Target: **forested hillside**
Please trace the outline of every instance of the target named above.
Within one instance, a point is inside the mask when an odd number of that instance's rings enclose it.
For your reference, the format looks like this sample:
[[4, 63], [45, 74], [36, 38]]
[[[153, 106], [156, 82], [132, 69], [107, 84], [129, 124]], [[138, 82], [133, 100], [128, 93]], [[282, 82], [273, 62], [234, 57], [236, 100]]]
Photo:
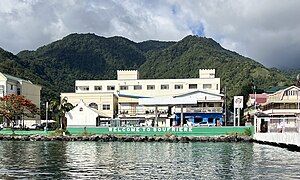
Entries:
[[142, 78], [181, 78], [198, 77], [198, 69], [203, 68], [216, 68], [217, 76], [221, 78], [222, 88], [227, 87], [230, 98], [234, 95], [245, 95], [252, 92], [251, 88], [251, 84], [255, 84], [258, 88], [262, 89], [278, 85], [289, 85], [294, 82], [278, 70], [274, 69], [269, 69], [251, 59], [242, 56], [234, 52], [225, 49], [212, 39], [208, 38], [193, 36], [188, 36], [180, 41], [176, 42], [148, 41], [137, 43], [122, 37], [113, 37], [107, 38], [98, 36], [94, 34], [71, 34], [62, 39], [41, 47], [34, 51], [22, 51], [16, 55], [0, 49], [0, 71], [9, 74], [28, 79], [43, 86], [43, 100], [59, 96], [60, 92], [74, 92], [74, 83], [76, 79], [112, 79], [116, 78], [116, 70], [121, 69], [139, 69]]

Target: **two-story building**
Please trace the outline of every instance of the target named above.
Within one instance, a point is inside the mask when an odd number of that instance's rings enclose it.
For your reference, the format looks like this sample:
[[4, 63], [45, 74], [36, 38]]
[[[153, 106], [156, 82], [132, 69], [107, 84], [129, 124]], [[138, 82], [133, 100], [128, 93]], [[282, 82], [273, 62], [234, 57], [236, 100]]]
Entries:
[[257, 132], [276, 132], [284, 126], [286, 131], [297, 131], [298, 126], [298, 120], [300, 112], [300, 88], [296, 86], [292, 86], [285, 88], [271, 94], [267, 94], [267, 99], [265, 103], [262, 103], [257, 111], [256, 116], [254, 123]]
[[161, 99], [161, 100], [192, 95], [195, 100], [195, 104], [184, 105], [184, 113], [203, 113], [203, 115], [193, 114], [202, 120], [215, 119], [222, 119], [222, 115], [223, 95], [220, 94], [220, 78], [215, 78], [215, 69], [199, 69], [199, 78], [175, 79], [140, 79], [138, 71], [134, 70], [117, 70], [117, 80], [77, 80], [75, 83], [75, 93], [62, 93], [61, 98], [67, 97], [69, 102], [75, 105], [79, 103], [80, 99], [86, 104], [98, 111], [101, 116], [105, 116], [109, 119], [117, 118], [121, 120], [121, 125], [135, 124], [143, 122], [148, 119], [153, 119], [155, 115], [157, 111], [160, 119], [173, 118], [179, 118], [177, 113], [180, 113], [179, 104], [161, 104], [156, 106], [155, 104], [150, 105], [140, 104], [140, 99], [150, 98]]
[[283, 89], [271, 94], [268, 94], [267, 100], [266, 102], [261, 104], [261, 108], [262, 112], [271, 116], [290, 116], [295, 117], [295, 114], [300, 112], [299, 106], [300, 94], [300, 88], [295, 86], [290, 86], [290, 87]]
[[[39, 109], [40, 107], [40, 96], [41, 86], [33, 84], [32, 82], [16, 77], [6, 74], [0, 72], [0, 97], [11, 94], [23, 95], [26, 99], [31, 100]], [[40, 122], [40, 117], [41, 116], [37, 115], [34, 117], [23, 117], [23, 120], [20, 118], [16, 120], [16, 124], [20, 124], [23, 126], [27, 126], [27, 127]], [[7, 122], [6, 121], [6, 126], [9, 126], [12, 125]]]

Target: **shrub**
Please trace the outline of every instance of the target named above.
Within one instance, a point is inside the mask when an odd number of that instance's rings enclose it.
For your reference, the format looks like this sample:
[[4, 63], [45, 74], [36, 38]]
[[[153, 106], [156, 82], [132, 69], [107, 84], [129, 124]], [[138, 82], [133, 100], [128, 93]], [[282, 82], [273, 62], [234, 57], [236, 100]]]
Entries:
[[168, 138], [172, 136], [173, 135], [175, 134], [168, 132], [163, 135]]
[[55, 131], [50, 133], [50, 136], [63, 136], [65, 132], [65, 135], [71, 135], [71, 133], [67, 130], [60, 129], [56, 129]]
[[252, 130], [249, 128], [245, 128], [243, 134], [247, 136], [252, 136]]

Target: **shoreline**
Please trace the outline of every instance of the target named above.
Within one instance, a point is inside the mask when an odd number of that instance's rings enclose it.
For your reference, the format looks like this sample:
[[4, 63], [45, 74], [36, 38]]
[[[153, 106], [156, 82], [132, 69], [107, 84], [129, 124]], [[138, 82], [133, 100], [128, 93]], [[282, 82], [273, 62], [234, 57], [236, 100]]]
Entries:
[[78, 136], [62, 136], [28, 135], [0, 135], [0, 141], [88, 141], [111, 142], [115, 142], [113, 141], [122, 142], [178, 142], [182, 143], [193, 142], [254, 142], [254, 138], [247, 136], [232, 135], [220, 136], [177, 136], [173, 135], [167, 136], [144, 136], [124, 135], [103, 134], [103, 135]]

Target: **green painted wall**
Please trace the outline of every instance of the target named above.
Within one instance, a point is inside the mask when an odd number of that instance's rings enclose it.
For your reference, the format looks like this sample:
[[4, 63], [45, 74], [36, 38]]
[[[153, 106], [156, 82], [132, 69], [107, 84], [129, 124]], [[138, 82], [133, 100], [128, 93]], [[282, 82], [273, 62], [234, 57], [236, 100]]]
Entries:
[[[204, 127], [182, 128], [158, 128], [148, 127], [150, 128], [144, 127], [123, 127], [109, 128], [105, 127], [93, 128], [86, 128], [86, 132], [93, 134], [108, 134], [129, 135], [152, 136], [157, 135], [173, 134], [179, 136], [215, 136], [226, 135], [232, 133], [244, 133], [245, 129], [250, 128], [253, 135], [253, 130], [254, 130], [253, 126], [250, 127]], [[32, 130], [28, 131], [16, 130], [15, 133], [17, 135], [46, 135], [51, 133], [50, 131], [46, 132], [44, 131]], [[67, 130], [73, 135], [80, 135], [84, 132], [84, 128], [68, 128]], [[4, 129], [0, 131], [0, 134], [5, 135], [12, 135], [12, 129]]]
[[[15, 135], [46, 135], [50, 133], [50, 131], [46, 132], [41, 130], [27, 130], [29, 131], [23, 130], [16, 130], [14, 131]], [[10, 129], [9, 128], [1, 130], [0, 129], [0, 134], [5, 135], [12, 135], [13, 133], [14, 132]]]
[[[204, 127], [182, 128], [158, 128], [148, 127], [150, 128], [144, 127], [127, 127], [105, 128], [91, 128], [87, 127], [86, 130], [88, 133], [97, 134], [109, 134], [130, 135], [136, 135], [147, 136], [162, 135], [170, 133], [179, 136], [211, 136], [224, 135], [237, 132], [238, 133], [242, 133], [244, 132], [246, 128], [250, 128], [253, 135], [253, 126], [249, 127]], [[76, 134], [78, 135], [83, 133], [84, 132], [84, 128], [68, 128], [67, 130], [72, 134]]]

